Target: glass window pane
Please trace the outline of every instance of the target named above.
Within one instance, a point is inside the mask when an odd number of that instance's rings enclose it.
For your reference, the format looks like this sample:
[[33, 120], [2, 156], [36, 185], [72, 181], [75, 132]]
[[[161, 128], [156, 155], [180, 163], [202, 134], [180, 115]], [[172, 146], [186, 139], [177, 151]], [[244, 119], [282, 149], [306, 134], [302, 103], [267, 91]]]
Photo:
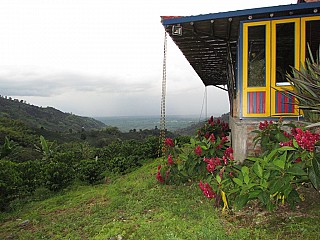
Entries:
[[276, 25], [276, 84], [279, 85], [285, 84], [289, 84], [286, 79], [286, 74], [292, 72], [291, 67], [295, 67], [295, 23], [281, 23]]
[[248, 28], [248, 87], [264, 87], [266, 84], [266, 63], [265, 59], [266, 35], [266, 28], [265, 24], [260, 26], [252, 26]]
[[305, 45], [306, 53], [306, 57], [309, 58], [310, 58], [309, 50], [308, 49], [307, 44], [309, 44], [314, 60], [316, 60], [319, 55], [320, 36], [320, 20], [313, 20], [315, 21], [310, 21], [306, 22], [306, 47]]

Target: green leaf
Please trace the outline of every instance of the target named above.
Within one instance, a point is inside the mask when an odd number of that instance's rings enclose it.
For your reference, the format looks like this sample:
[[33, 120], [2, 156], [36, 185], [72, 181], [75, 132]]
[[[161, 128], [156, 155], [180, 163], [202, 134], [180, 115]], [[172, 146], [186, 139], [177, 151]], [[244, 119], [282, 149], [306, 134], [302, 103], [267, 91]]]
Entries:
[[316, 175], [314, 170], [312, 167], [309, 171], [309, 178], [311, 182], [315, 189], [319, 190], [320, 188], [320, 177]]
[[270, 161], [274, 156], [276, 153], [277, 155], [278, 149], [275, 149], [269, 153], [265, 158], [265, 160], [264, 158], [265, 162], [270, 162]]
[[248, 184], [250, 180], [249, 175], [244, 175], [244, 180], [245, 184]]
[[260, 162], [255, 162], [253, 166], [253, 170], [259, 178], [262, 178], [263, 174], [263, 170], [259, 163]]
[[195, 140], [192, 138], [190, 140], [191, 145], [194, 147], [196, 144]]
[[247, 166], [243, 166], [241, 169], [242, 174], [245, 176], [245, 175], [249, 175], [249, 168]]
[[292, 174], [298, 176], [303, 176], [308, 174], [299, 166], [301, 165], [296, 164], [294, 165], [287, 170], [287, 173]]
[[283, 181], [283, 179], [281, 178], [276, 180], [275, 180], [271, 182], [270, 183], [270, 193], [273, 194], [279, 192], [284, 184]]
[[237, 185], [242, 186], [243, 186], [243, 182], [238, 178], [234, 178], [232, 179]]
[[282, 169], [284, 169], [285, 165], [285, 158], [281, 157], [279, 158], [281, 159], [275, 159], [273, 162], [274, 165]]
[[283, 151], [295, 151], [296, 149], [292, 147], [288, 146], [284, 146], [280, 148], [277, 150], [282, 152]]
[[216, 178], [217, 181], [220, 185], [221, 181], [221, 178], [217, 173]]
[[320, 177], [320, 154], [318, 153], [317, 153], [312, 160], [312, 166], [316, 176]]
[[237, 210], [239, 210], [243, 208], [246, 204], [248, 201], [249, 200], [248, 195], [238, 195], [235, 200], [234, 204], [234, 208]]
[[295, 148], [299, 148], [299, 146], [296, 140], [294, 138], [293, 141], [293, 145]]
[[255, 157], [248, 157], [245, 159], [251, 161], [256, 162], [261, 161], [261, 158]]
[[249, 194], [249, 199], [255, 199], [260, 195], [262, 191], [260, 190], [253, 190], [255, 191], [251, 191]]

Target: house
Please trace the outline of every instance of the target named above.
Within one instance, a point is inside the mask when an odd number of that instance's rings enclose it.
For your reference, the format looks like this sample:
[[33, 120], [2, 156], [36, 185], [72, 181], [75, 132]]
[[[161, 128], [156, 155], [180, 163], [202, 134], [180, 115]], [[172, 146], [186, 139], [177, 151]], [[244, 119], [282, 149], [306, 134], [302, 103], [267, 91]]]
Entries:
[[291, 72], [291, 66], [299, 69], [309, 54], [308, 43], [313, 54], [319, 49], [320, 39], [320, 2], [304, 0], [294, 4], [226, 12], [183, 17], [162, 17], [162, 23], [166, 31], [187, 59], [202, 81], [205, 86], [212, 85], [229, 92], [231, 139], [235, 154], [235, 158], [241, 161], [245, 159], [248, 154], [254, 153], [254, 147], [252, 142], [253, 136], [252, 132], [261, 120], [277, 120], [281, 117], [288, 120], [298, 120], [303, 113], [296, 107], [294, 97], [288, 97], [282, 93], [291, 88], [286, 79], [286, 74]]

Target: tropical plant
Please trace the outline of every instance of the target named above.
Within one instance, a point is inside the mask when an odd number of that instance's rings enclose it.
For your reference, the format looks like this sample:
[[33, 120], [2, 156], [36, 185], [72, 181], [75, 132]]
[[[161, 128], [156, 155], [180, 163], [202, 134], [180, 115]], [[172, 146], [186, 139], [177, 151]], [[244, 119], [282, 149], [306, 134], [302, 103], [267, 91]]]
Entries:
[[47, 161], [53, 157], [54, 151], [53, 143], [49, 143], [41, 134], [40, 139], [40, 147], [36, 145], [35, 147], [38, 152], [42, 153], [43, 157], [43, 160]]
[[[173, 184], [198, 181], [200, 189], [207, 198], [214, 200], [214, 205], [219, 206], [223, 206], [223, 211], [230, 206], [235, 209], [239, 209], [245, 206], [248, 202], [257, 201], [267, 209], [271, 210], [277, 206], [287, 202], [292, 206], [300, 200], [298, 190], [302, 182], [307, 183], [311, 183], [316, 189], [320, 189], [320, 154], [316, 152], [316, 145], [320, 140], [320, 135], [300, 128], [292, 124], [283, 125], [282, 121], [278, 122], [261, 122], [257, 131], [256, 143], [260, 142], [263, 146], [264, 153], [259, 157], [250, 157], [245, 161], [243, 165], [237, 165], [233, 158], [233, 152], [226, 137], [220, 138], [212, 134], [207, 138], [207, 134], [203, 135], [200, 139], [195, 138], [191, 138], [190, 143], [183, 146], [177, 146], [176, 142], [169, 138], [165, 139], [164, 144], [167, 149], [167, 158], [165, 163], [158, 166], [158, 171], [156, 177], [159, 182], [166, 184]], [[283, 127], [289, 130], [289, 126], [293, 127], [291, 133], [284, 131]]]
[[308, 45], [310, 55], [310, 59], [306, 59], [305, 65], [302, 65], [300, 70], [292, 68], [292, 75], [287, 73], [287, 78], [290, 83], [293, 87], [293, 90], [288, 90], [288, 94], [293, 96], [299, 101], [298, 106], [303, 110], [306, 120], [313, 122], [320, 122], [320, 50], [318, 54], [315, 59], [312, 54], [309, 46]]
[[0, 159], [4, 158], [5, 157], [11, 153], [16, 145], [15, 144], [12, 140], [11, 142], [8, 137], [5, 137], [5, 140], [3, 146], [1, 148], [0, 155]]

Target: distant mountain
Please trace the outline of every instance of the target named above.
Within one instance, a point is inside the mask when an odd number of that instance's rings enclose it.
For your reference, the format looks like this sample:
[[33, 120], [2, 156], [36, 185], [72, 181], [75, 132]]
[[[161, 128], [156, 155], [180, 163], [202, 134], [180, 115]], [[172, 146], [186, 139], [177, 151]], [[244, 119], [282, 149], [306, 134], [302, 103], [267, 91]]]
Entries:
[[56, 132], [77, 131], [85, 130], [100, 129], [106, 126], [105, 124], [97, 120], [92, 118], [79, 116], [69, 113], [65, 113], [61, 111], [51, 107], [40, 107], [28, 104], [22, 100], [14, 99], [0, 96], [0, 117], [6, 117], [24, 122], [29, 127], [37, 129], [43, 129]]
[[[193, 136], [197, 135], [197, 133], [198, 129], [202, 128], [207, 122], [207, 120], [205, 121], [199, 122], [191, 125], [191, 126], [184, 128], [176, 130], [174, 133], [180, 135], [184, 135]], [[219, 119], [224, 122], [229, 122], [229, 113], [224, 113], [226, 114], [223, 114], [219, 117], [214, 117], [214, 121], [215, 120]]]

